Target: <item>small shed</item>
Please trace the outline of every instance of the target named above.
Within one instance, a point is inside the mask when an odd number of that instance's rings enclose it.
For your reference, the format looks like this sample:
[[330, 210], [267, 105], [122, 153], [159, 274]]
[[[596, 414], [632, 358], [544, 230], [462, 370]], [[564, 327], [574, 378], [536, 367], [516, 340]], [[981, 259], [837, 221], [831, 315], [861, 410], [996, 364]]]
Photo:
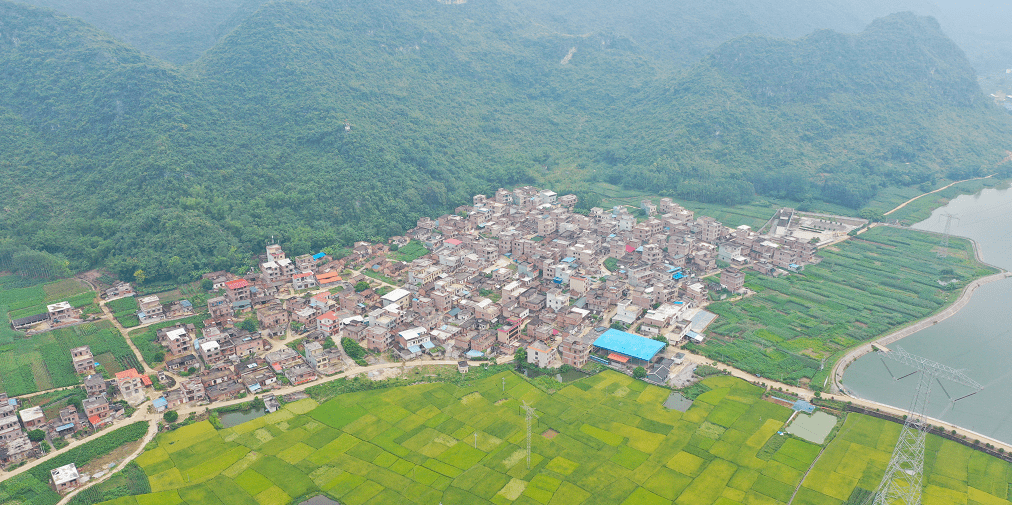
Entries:
[[815, 410], [816, 406], [812, 404], [807, 401], [798, 399], [792, 406], [792, 409], [796, 411], [803, 412], [808, 414], [812, 414]]
[[469, 369], [469, 365], [467, 361], [458, 361], [457, 365], [458, 367], [458, 371], [462, 374], [463, 374], [467, 373]]
[[156, 399], [152, 401], [152, 405], [156, 412], [160, 413], [165, 411], [168, 407], [168, 400], [164, 396]]

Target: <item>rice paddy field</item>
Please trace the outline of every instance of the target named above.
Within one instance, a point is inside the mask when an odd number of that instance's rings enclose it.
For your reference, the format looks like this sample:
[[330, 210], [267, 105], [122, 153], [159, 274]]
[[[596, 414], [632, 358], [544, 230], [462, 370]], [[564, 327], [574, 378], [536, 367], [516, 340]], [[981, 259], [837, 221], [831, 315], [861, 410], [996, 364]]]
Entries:
[[[819, 253], [823, 259], [820, 264], [807, 266], [803, 272], [776, 279], [759, 275], [749, 275], [745, 284], [757, 294], [736, 301], [712, 303], [707, 309], [720, 315], [707, 330], [714, 337], [702, 346], [689, 346], [707, 356], [752, 373], [790, 383], [816, 378], [820, 385], [822, 378], [817, 376], [821, 359], [828, 358], [824, 371], [831, 369], [832, 356], [861, 343], [933, 314], [952, 303], [970, 280], [994, 272], [975, 261], [970, 243], [963, 239], [950, 239], [950, 254], [944, 258], [938, 257], [939, 237], [918, 231], [879, 226]], [[949, 290], [939, 284], [940, 280], [956, 279]]]
[[[761, 400], [762, 389], [726, 375], [705, 379], [711, 390], [700, 396], [685, 414], [660, 406], [670, 392], [610, 371], [573, 382], [550, 396], [509, 371], [463, 387], [443, 382], [342, 394], [320, 405], [310, 399], [288, 404], [277, 412], [219, 432], [205, 421], [160, 435], [136, 461], [149, 480], [151, 492], [104, 502], [117, 505], [240, 504], [283, 505], [322, 493], [344, 504], [483, 504], [566, 505], [619, 504], [750, 505], [785, 504], [796, 493], [794, 504], [842, 505], [863, 497], [880, 479], [900, 429], [899, 425], [860, 415], [850, 414], [835, 438], [824, 447], [777, 433], [791, 414], [789, 409]], [[933, 436], [930, 440], [925, 504], [1008, 504], [1009, 464]], [[522, 400], [536, 408], [529, 469]]]
[[27, 337], [18, 337], [0, 341], [0, 390], [11, 397], [49, 389], [80, 384], [80, 378], [75, 374], [69, 349], [84, 345], [89, 345], [97, 360], [111, 372], [139, 365], [137, 360], [121, 334], [107, 321], [99, 321], [55, 330]]

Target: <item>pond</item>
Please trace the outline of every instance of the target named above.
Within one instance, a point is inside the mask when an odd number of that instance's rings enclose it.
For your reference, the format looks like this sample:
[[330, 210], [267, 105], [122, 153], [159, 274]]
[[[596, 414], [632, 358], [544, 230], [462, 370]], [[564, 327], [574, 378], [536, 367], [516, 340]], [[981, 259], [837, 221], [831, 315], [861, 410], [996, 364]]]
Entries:
[[836, 417], [824, 412], [816, 412], [810, 415], [799, 412], [795, 418], [786, 430], [786, 432], [816, 444], [823, 444], [826, 438], [838, 421]]
[[260, 417], [266, 414], [264, 410], [255, 409], [251, 409], [247, 411], [243, 411], [231, 412], [219, 414], [219, 418], [224, 428], [229, 428]]

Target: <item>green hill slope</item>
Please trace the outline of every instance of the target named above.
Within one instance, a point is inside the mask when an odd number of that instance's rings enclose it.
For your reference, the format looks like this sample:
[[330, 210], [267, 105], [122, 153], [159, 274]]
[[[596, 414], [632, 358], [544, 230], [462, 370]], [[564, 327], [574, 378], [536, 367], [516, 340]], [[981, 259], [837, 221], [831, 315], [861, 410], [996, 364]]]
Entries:
[[0, 219], [0, 236], [18, 245], [65, 256], [76, 269], [103, 263], [128, 278], [139, 268], [151, 279], [186, 279], [207, 268], [240, 268], [268, 235], [279, 237], [289, 254], [301, 254], [352, 241], [401, 233], [420, 216], [447, 212], [477, 193], [527, 181], [579, 189], [595, 178], [705, 201], [746, 202], [758, 193], [825, 200], [858, 208], [882, 185], [916, 184], [934, 177], [990, 170], [1008, 144], [1008, 116], [985, 101], [962, 54], [929, 19], [905, 15], [885, 17], [857, 36], [820, 32], [796, 41], [750, 37], [726, 43], [687, 72], [673, 76], [656, 68], [646, 50], [633, 40], [601, 32], [572, 37], [543, 27], [496, 3], [445, 4], [392, 0], [375, 3], [322, 0], [266, 3], [190, 66], [177, 67], [152, 59], [77, 20], [0, 0], [0, 172], [0, 196], [6, 204]]
[[[876, 21], [860, 34], [850, 36], [822, 30], [796, 41], [749, 36], [724, 44], [686, 75], [676, 77], [632, 99], [626, 117], [636, 141], [620, 138], [604, 151], [610, 163], [602, 169], [609, 181], [643, 189], [663, 187], [680, 197], [732, 202], [748, 199], [749, 182], [758, 193], [801, 200], [819, 199], [859, 209], [883, 186], [920, 184], [940, 177], [959, 178], [1008, 170], [998, 166], [1009, 143], [1008, 115], [984, 98], [961, 51], [945, 37], [932, 19], [899, 13]], [[695, 183], [711, 181], [716, 177], [727, 182], [721, 191]], [[652, 125], [666, 123], [668, 135], [658, 135]]]

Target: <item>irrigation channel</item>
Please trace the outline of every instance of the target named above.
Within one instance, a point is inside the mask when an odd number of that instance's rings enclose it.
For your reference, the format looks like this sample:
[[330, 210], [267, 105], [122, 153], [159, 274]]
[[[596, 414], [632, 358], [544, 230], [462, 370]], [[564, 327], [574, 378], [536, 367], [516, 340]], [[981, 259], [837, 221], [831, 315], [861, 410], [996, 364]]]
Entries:
[[[970, 392], [951, 384], [933, 384], [927, 415], [1008, 442], [1012, 442], [1012, 313], [1012, 279], [1003, 279], [979, 287], [967, 305], [951, 317], [910, 335], [892, 344], [913, 353], [966, 371], [974, 379], [986, 387], [980, 393], [953, 403], [948, 399], [961, 397]], [[1012, 190], [986, 189], [975, 195], [964, 195], [951, 200], [947, 206], [935, 210], [930, 218], [916, 224], [912, 228], [938, 232], [944, 232], [948, 213], [958, 218], [951, 221], [951, 235], [971, 238], [977, 242], [981, 259], [989, 264], [1012, 271]], [[843, 385], [855, 396], [902, 408], [908, 408], [917, 382], [916, 376], [895, 380], [910, 372], [891, 362], [888, 366], [873, 352], [858, 359], [847, 368], [843, 378]]]

